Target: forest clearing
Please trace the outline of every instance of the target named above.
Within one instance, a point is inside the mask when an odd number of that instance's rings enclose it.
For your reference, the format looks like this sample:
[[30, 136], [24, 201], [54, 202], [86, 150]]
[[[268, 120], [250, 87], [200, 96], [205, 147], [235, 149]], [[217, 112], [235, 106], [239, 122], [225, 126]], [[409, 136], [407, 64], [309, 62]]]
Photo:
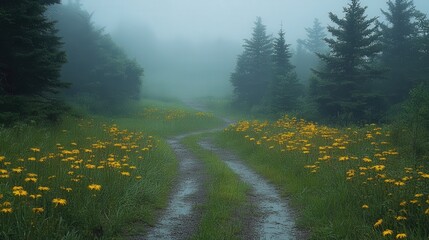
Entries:
[[392, 239], [429, 240], [429, 0], [346, 0], [342, 3], [336, 0], [263, 0], [222, 0], [210, 1], [138, 0], [1, 0], [0, 9], [0, 240], [102, 240], [181, 239], [200, 240], [236, 239], [251, 240], [357, 240]]
[[[258, 220], [250, 219], [261, 215], [252, 189], [256, 183], [249, 182], [232, 170], [233, 166], [222, 161], [233, 161], [234, 157], [220, 155], [218, 146], [236, 151], [241, 158], [239, 162], [248, 166], [272, 184], [292, 213], [293, 221], [297, 220], [297, 229], [288, 232], [297, 236], [314, 238], [328, 235], [341, 239], [357, 239], [394, 238], [403, 234], [412, 240], [427, 235], [429, 200], [428, 190], [429, 170], [425, 165], [410, 161], [407, 154], [401, 153], [395, 146], [390, 131], [374, 124], [369, 126], [337, 129], [286, 116], [276, 121], [245, 120], [229, 125], [223, 130], [209, 133], [211, 129], [222, 127], [223, 123], [212, 114], [161, 106], [147, 107], [133, 118], [109, 122], [104, 119], [82, 119], [76, 122], [69, 121], [48, 132], [29, 126], [1, 131], [2, 146], [15, 142], [2, 152], [1, 187], [1, 230], [3, 237], [13, 239], [54, 239], [109, 238], [146, 239], [145, 232], [158, 224], [159, 210], [169, 206], [171, 190], [181, 184], [176, 191], [183, 198], [174, 204], [178, 215], [193, 220], [174, 223], [165, 224], [174, 234], [162, 232], [147, 239], [162, 239], [165, 235], [176, 239], [218, 239], [225, 235], [229, 239], [252, 236], [256, 239], [264, 239], [257, 231]], [[193, 158], [192, 162], [183, 162], [190, 158], [169, 149], [165, 137], [181, 134], [175, 144], [184, 144]], [[188, 164], [188, 176], [179, 181], [181, 164]], [[145, 116], [147, 126], [158, 125], [145, 131], [144, 125], [138, 125], [140, 116]], [[198, 191], [198, 196], [187, 206], [182, 205]], [[187, 137], [184, 133], [196, 131], [196, 135]], [[210, 137], [214, 143], [200, 142]], [[164, 137], [151, 135], [159, 131]]]

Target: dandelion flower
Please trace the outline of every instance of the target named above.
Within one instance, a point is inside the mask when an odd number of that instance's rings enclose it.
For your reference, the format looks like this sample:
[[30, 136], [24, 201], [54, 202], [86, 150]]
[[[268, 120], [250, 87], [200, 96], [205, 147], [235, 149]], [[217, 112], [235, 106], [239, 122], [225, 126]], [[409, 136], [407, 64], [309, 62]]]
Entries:
[[20, 173], [24, 170], [21, 168], [13, 168], [12, 171], [16, 173]]
[[130, 176], [130, 173], [128, 172], [121, 172], [121, 175], [126, 176]]
[[31, 198], [35, 199], [40, 198], [43, 196], [40, 194], [31, 194], [30, 197]]
[[374, 225], [374, 227], [376, 227], [380, 226], [383, 222], [383, 221], [384, 220], [381, 219], [377, 220], [377, 221]]
[[90, 184], [88, 187], [88, 189], [98, 191], [100, 191], [102, 187], [100, 186], [102, 185], [94, 184]]
[[408, 219], [406, 217], [402, 216], [397, 216], [395, 219], [398, 221], [404, 220]]
[[44, 212], [44, 208], [40, 207], [38, 208], [32, 208], [32, 211], [35, 213], [43, 213]]
[[407, 237], [408, 236], [404, 233], [400, 233], [396, 235], [396, 239], [403, 239]]
[[362, 204], [362, 209], [368, 209], [370, 207], [366, 204], [364, 204], [363, 206]]
[[39, 185], [38, 190], [43, 191], [48, 191], [51, 189], [49, 187], [41, 186], [40, 187]]
[[384, 230], [382, 234], [383, 236], [392, 235], [393, 233], [393, 231], [389, 229], [385, 229], [387, 230]]
[[28, 192], [22, 189], [17, 190], [13, 191], [13, 195], [18, 196], [24, 196], [28, 195]]
[[67, 204], [67, 200], [66, 199], [58, 198], [54, 198], [52, 201], [53, 204], [54, 202], [56, 208], [58, 205], [63, 205], [63, 206]]
[[11, 208], [4, 208], [0, 210], [0, 212], [5, 213], [12, 213], [13, 211], [13, 209]]

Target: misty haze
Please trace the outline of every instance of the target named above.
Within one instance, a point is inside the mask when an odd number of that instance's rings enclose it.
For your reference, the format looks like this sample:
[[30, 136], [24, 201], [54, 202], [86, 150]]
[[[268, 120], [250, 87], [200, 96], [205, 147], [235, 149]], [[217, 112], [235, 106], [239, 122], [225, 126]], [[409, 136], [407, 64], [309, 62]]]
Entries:
[[0, 239], [247, 239], [339, 239], [404, 239], [423, 240], [429, 238], [429, 82], [429, 0], [222, 0], [212, 1], [190, 0], [0, 0]]

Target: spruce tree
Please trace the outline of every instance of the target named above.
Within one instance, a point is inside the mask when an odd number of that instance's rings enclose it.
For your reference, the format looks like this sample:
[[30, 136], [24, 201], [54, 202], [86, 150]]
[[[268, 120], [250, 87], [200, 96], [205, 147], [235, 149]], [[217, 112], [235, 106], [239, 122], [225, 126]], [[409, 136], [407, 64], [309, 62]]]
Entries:
[[258, 17], [253, 30], [252, 37], [249, 39], [245, 39], [244, 51], [238, 58], [235, 71], [231, 76], [231, 80], [236, 97], [236, 103], [243, 107], [250, 108], [262, 104], [267, 94], [269, 88], [268, 87], [271, 81], [272, 69], [271, 59], [272, 55], [272, 41], [270, 36], [266, 34], [266, 26], [262, 24], [262, 19]]
[[278, 37], [274, 40], [273, 51], [273, 79], [271, 85], [271, 93], [269, 94], [271, 99], [271, 108], [274, 113], [285, 112], [297, 109], [298, 101], [298, 97], [300, 96], [302, 88], [299, 82], [296, 74], [294, 70], [295, 67], [290, 63], [290, 59], [292, 55], [289, 49], [290, 45], [286, 44], [284, 31], [281, 29], [278, 34]]
[[315, 54], [318, 53], [323, 53], [325, 52], [327, 47], [325, 42], [324, 40], [326, 36], [325, 30], [322, 26], [319, 20], [316, 17], [313, 22], [313, 26], [310, 28], [305, 28], [307, 35], [307, 39], [303, 41], [302, 42], [306, 49], [310, 52]]
[[417, 17], [418, 21], [418, 28], [417, 45], [418, 53], [417, 57], [418, 59], [417, 70], [418, 68], [417, 75], [417, 81], [422, 82], [429, 86], [429, 29], [429, 20], [426, 14], [419, 12]]
[[382, 34], [383, 50], [382, 61], [388, 70], [387, 77], [384, 84], [382, 84], [384, 92], [388, 98], [390, 104], [394, 104], [403, 101], [408, 95], [409, 90], [416, 84], [416, 67], [418, 64], [418, 48], [416, 45], [416, 40], [418, 31], [417, 13], [412, 0], [390, 0], [387, 2], [388, 6], [388, 11], [381, 10], [388, 22], [387, 24], [381, 24]]
[[316, 96], [316, 100], [319, 106], [319, 111], [326, 116], [331, 117], [341, 117], [345, 120], [361, 121], [362, 120], [375, 120], [377, 114], [381, 109], [380, 96], [373, 91], [372, 86], [375, 80], [380, 79], [383, 73], [375, 67], [373, 59], [380, 53], [381, 47], [379, 40], [380, 35], [376, 24], [376, 18], [367, 19], [365, 13], [366, 7], [361, 7], [359, 0], [350, 0], [348, 6], [344, 8], [345, 18], [340, 18], [336, 15], [332, 13], [328, 14], [331, 20], [337, 27], [329, 26], [328, 31], [332, 34], [333, 38], [325, 39], [330, 48], [329, 54], [317, 54], [324, 63], [324, 67], [315, 72], [319, 78], [317, 85], [319, 90]]
[[54, 94], [67, 85], [59, 80], [61, 67], [66, 60], [65, 54], [61, 49], [61, 43], [60, 38], [56, 36], [56, 30], [53, 23], [44, 16], [47, 6], [59, 3], [59, 0], [36, 1], [32, 0], [21, 0], [19, 1], [0, 1], [0, 28], [2, 32], [0, 36], [0, 121], [8, 123], [29, 118], [35, 119], [39, 118], [55, 120], [64, 109], [64, 105], [56, 99]]
[[312, 73], [311, 69], [317, 68], [320, 64], [320, 60], [316, 54], [319, 53], [326, 53], [327, 49], [327, 46], [324, 40], [326, 36], [325, 30], [322, 26], [319, 20], [316, 18], [313, 22], [313, 26], [310, 28], [305, 28], [308, 37], [304, 40], [300, 39], [297, 41], [298, 45], [296, 53], [295, 62], [296, 67], [297, 65], [297, 72], [299, 77], [305, 85], [308, 85], [309, 81], [311, 77]]

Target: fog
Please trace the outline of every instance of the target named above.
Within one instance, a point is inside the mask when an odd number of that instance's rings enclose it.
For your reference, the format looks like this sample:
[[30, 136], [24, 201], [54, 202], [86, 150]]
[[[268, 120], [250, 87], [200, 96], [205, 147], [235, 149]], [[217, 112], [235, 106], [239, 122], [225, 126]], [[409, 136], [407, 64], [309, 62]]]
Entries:
[[[144, 68], [145, 72], [143, 88], [144, 95], [155, 96], [190, 97], [199, 96], [228, 96], [231, 92], [229, 77], [235, 66], [236, 57], [242, 50], [243, 39], [250, 38], [256, 17], [260, 16], [269, 33], [275, 35], [282, 24], [286, 34], [286, 42], [294, 45], [297, 39], [305, 38], [305, 28], [312, 26], [314, 18], [318, 18], [324, 26], [329, 25], [328, 13], [332, 12], [342, 17], [342, 8], [350, 1], [342, 0], [325, 0], [321, 1], [311, 0], [220, 0], [212, 1], [190, 0], [125, 0], [121, 1], [113, 0], [81, 0], [83, 8], [93, 14], [93, 21], [97, 27], [105, 27], [105, 31], [128, 53], [130, 57], [135, 58]], [[363, 0], [361, 5], [368, 5], [367, 14], [372, 17], [381, 15], [380, 9], [387, 9], [386, 0]], [[416, 8], [427, 14], [429, 10], [429, 0], [414, 0]]]

